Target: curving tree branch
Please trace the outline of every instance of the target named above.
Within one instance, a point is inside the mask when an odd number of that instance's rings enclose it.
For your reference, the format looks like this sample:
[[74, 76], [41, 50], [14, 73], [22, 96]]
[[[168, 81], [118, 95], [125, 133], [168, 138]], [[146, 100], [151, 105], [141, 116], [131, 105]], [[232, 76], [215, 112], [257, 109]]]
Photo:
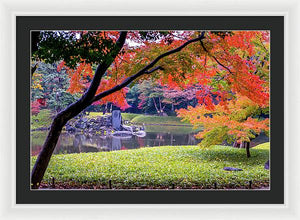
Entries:
[[157, 70], [161, 70], [164, 68], [160, 66], [150, 69], [155, 66], [154, 65], [158, 63], [158, 61], [165, 57], [178, 52], [180, 51], [188, 45], [194, 42], [196, 42], [200, 41], [204, 38], [204, 34], [202, 34], [197, 38], [191, 39], [180, 46], [172, 50], [166, 52], [160, 55], [156, 58], [149, 64], [146, 66], [141, 70], [135, 74], [125, 79], [123, 82], [118, 85], [95, 96], [91, 101], [91, 103], [92, 103], [101, 99], [102, 98], [107, 96], [115, 92], [120, 90], [128, 85], [133, 81], [142, 75], [151, 73]]
[[230, 73], [232, 74], [232, 72], [228, 67], [224, 65], [213, 55], [208, 51], [203, 42], [201, 38], [200, 42], [202, 47], [207, 54], [213, 58], [216, 62]]

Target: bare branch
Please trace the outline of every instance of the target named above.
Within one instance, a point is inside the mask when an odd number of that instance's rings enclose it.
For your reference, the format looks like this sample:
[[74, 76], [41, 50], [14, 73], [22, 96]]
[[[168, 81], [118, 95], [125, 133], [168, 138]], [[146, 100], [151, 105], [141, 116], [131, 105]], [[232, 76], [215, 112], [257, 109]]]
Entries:
[[[232, 74], [232, 72], [228, 67], [224, 65], [213, 55], [208, 51], [203, 42], [202, 39], [200, 41], [201, 45], [205, 52], [213, 58], [218, 64], [224, 68], [230, 73]], [[202, 34], [201, 35], [202, 37]]]

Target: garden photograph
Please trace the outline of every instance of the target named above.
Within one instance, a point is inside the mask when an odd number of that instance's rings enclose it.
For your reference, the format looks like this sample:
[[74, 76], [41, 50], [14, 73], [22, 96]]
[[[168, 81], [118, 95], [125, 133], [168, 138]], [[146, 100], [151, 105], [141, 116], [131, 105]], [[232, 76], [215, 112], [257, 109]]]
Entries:
[[31, 190], [166, 190], [270, 190], [271, 183], [270, 170], [270, 48], [270, 31], [265, 30], [119, 30], [35, 30], [30, 32], [31, 51], [30, 56], [31, 75], [30, 90], [30, 172]]

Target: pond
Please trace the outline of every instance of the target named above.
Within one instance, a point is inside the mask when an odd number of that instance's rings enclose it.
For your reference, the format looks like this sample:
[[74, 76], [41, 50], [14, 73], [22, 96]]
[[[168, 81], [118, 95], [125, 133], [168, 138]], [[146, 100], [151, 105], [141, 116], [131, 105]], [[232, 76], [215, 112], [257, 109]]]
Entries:
[[[144, 147], [162, 146], [169, 145], [173, 146], [182, 145], [197, 145], [201, 140], [194, 138], [195, 131], [190, 127], [168, 126], [146, 126], [146, 137], [140, 137], [135, 136], [125, 137], [115, 137], [111, 136], [105, 137], [98, 134], [92, 134], [75, 133], [77, 134], [62, 133], [53, 154], [67, 154], [71, 153], [94, 152], [122, 150], [134, 149]], [[40, 151], [47, 134], [47, 131], [39, 131], [35, 132], [32, 132], [31, 141], [31, 155], [37, 155]], [[253, 141], [253, 146], [268, 141], [268, 137], [262, 135]]]

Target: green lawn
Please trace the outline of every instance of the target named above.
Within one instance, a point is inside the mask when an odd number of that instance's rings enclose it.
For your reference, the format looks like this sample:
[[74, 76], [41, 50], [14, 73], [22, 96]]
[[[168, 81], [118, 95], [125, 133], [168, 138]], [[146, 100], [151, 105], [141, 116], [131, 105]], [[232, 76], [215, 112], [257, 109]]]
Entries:
[[140, 115], [135, 117], [131, 120], [132, 123], [141, 124], [156, 124], [173, 125], [190, 125], [190, 124], [186, 122], [182, 122], [181, 119], [181, 118], [174, 116], [162, 116], [144, 115]]
[[[265, 144], [251, 149], [251, 158], [246, 157], [245, 149], [240, 149], [222, 146], [215, 146], [208, 149], [201, 149], [197, 146], [172, 146], [145, 148], [123, 151], [58, 155], [54, 155], [51, 160], [44, 178], [44, 182], [50, 182], [51, 177], [55, 177], [57, 182], [70, 185], [78, 185], [82, 184], [93, 185], [107, 185], [108, 180], [111, 180], [114, 188], [157, 187], [167, 187], [173, 184], [177, 187], [183, 188], [186, 187], [210, 188], [216, 181], [219, 187], [245, 187], [250, 180], [259, 185], [269, 182], [269, 171], [264, 169], [264, 163], [269, 159], [269, 149], [270, 143]], [[238, 171], [232, 172], [223, 170], [224, 166], [229, 167], [243, 168], [243, 171]], [[32, 157], [32, 166], [37, 158]]]
[[46, 109], [42, 109], [37, 115], [32, 115], [31, 118], [31, 129], [46, 128], [50, 126], [52, 121], [53, 113], [51, 113], [51, 111]]
[[44, 142], [46, 139], [48, 132], [49, 131], [32, 131], [31, 134], [31, 143], [33, 146], [37, 145], [42, 146]]
[[132, 119], [140, 115], [141, 114], [129, 113], [121, 113], [123, 121], [124, 120], [131, 121]]
[[[182, 122], [181, 120], [182, 119], [175, 116], [161, 116], [149, 115], [130, 113], [121, 113], [123, 121], [124, 120], [126, 120], [136, 124], [157, 124], [176, 125], [190, 125], [190, 124], [186, 122]], [[89, 116], [87, 117], [97, 117], [102, 116], [102, 112], [90, 112]]]
[[[103, 117], [104, 116], [103, 113], [104, 112], [90, 112], [88, 113], [90, 114], [85, 117], [90, 118]], [[105, 115], [111, 115], [111, 113], [106, 113]]]
[[[130, 121], [135, 117], [140, 115], [141, 114], [127, 113], [121, 113], [122, 117], [123, 120], [127, 120]], [[87, 116], [88, 118], [103, 117], [103, 113], [101, 112], [89, 112], [89, 115]], [[107, 113], [104, 115], [111, 115], [111, 113]]]
[[268, 142], [255, 146], [256, 147], [252, 149], [258, 149], [269, 150], [270, 148], [270, 142]]

